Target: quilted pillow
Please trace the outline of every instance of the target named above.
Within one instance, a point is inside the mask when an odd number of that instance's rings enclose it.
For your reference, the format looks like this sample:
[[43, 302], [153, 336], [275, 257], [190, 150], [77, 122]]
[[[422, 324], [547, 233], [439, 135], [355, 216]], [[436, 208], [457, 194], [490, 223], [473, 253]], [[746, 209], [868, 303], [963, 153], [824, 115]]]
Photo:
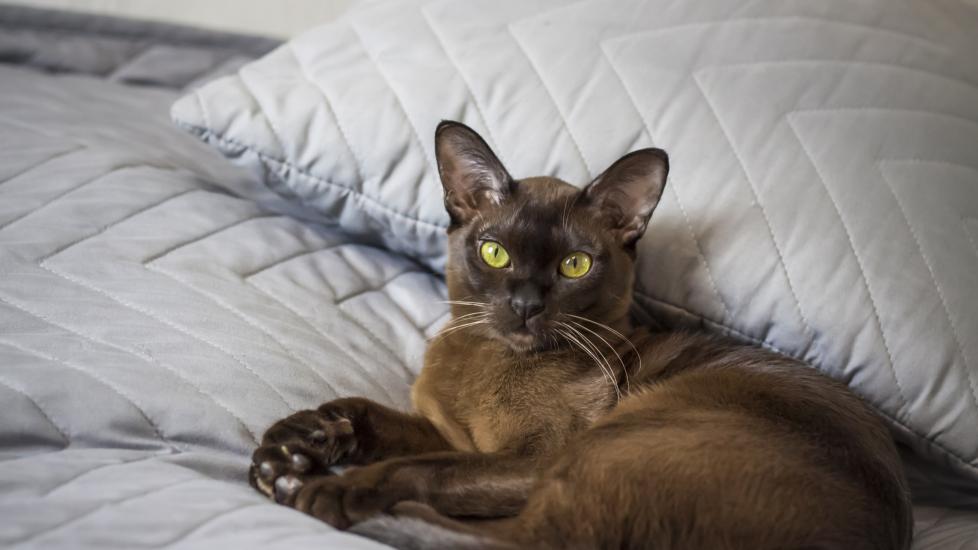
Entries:
[[481, 131], [516, 177], [547, 173], [583, 185], [628, 150], [656, 144], [672, 153], [672, 180], [640, 248], [639, 301], [647, 312], [701, 323], [805, 360], [849, 384], [891, 420], [896, 433], [920, 451], [978, 479], [978, 57], [978, 16], [963, 3], [884, 0], [763, 0], [750, 3], [605, 0], [480, 0], [373, 3], [337, 22], [301, 35], [262, 59], [181, 99], [172, 109], [175, 120], [240, 163], [261, 172], [271, 189], [312, 207], [349, 232], [370, 237], [438, 268], [443, 264], [445, 216], [433, 158], [432, 132], [440, 119], [458, 119]]

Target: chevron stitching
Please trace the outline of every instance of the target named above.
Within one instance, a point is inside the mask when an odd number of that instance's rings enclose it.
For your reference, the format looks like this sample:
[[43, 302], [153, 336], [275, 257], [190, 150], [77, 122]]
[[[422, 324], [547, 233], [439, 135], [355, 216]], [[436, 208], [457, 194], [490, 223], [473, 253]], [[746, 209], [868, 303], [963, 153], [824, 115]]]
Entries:
[[806, 334], [813, 339], [815, 334], [802, 310], [800, 301], [795, 290], [784, 256], [778, 243], [770, 221], [756, 188], [748, 173], [744, 162], [738, 149], [735, 145], [731, 135], [702, 86], [697, 73], [693, 75], [693, 79], [710, 111], [720, 127], [731, 150], [738, 161], [742, 173], [760, 213], [767, 229], [769, 237], [777, 257], [789, 291], [792, 297], [796, 312], [803, 325]]
[[[147, 424], [154, 432], [160, 441], [176, 451], [179, 451], [174, 442], [165, 437], [157, 423], [152, 420], [143, 408], [139, 406], [135, 400], [125, 392], [99, 375], [87, 369], [72, 364], [56, 357], [24, 347], [7, 339], [0, 339], [0, 343], [54, 363], [60, 364], [70, 369], [81, 373], [98, 382], [108, 388], [128, 402], [138, 411]], [[31, 311], [0, 296], [0, 301], [29, 315], [59, 328], [64, 328], [41, 315]]]
[[301, 358], [269, 330], [259, 322], [252, 319], [216, 295], [197, 288], [190, 285], [187, 281], [171, 272], [154, 264], [145, 264], [146, 268], [169, 278], [195, 294], [199, 294], [263, 334], [276, 344], [279, 349], [299, 363], [323, 382], [334, 395], [339, 395], [334, 385], [307, 361]]
[[850, 231], [835, 197], [829, 189], [824, 176], [804, 141], [798, 134], [792, 117], [794, 113], [788, 113], [787, 118], [789, 125], [795, 133], [795, 138], [804, 151], [812, 167], [818, 175], [818, 180], [825, 191], [833, 206], [835, 214], [839, 219], [840, 227], [844, 230], [851, 252], [856, 260], [860, 273], [860, 280], [864, 287], [870, 300], [874, 321], [874, 325], [879, 334], [886, 353], [886, 363], [896, 385], [903, 405], [902, 409], [907, 418], [906, 423], [910, 424], [909, 412], [907, 408], [907, 398], [893, 362], [893, 357], [886, 332], [883, 327], [873, 290], [865, 271], [864, 262], [855, 245]]
[[308, 72], [298, 52], [291, 42], [287, 42], [285, 46], [295, 60], [301, 76], [312, 87], [321, 95], [333, 121], [337, 124], [337, 129], [347, 148], [354, 162], [354, 167], [356, 178], [361, 184], [365, 182], [363, 168], [363, 161], [353, 146], [343, 123], [333, 105], [333, 103], [326, 91], [325, 86], [321, 86]]
[[[356, 359], [351, 355], [349, 351], [334, 338], [318, 327], [309, 319], [304, 316], [293, 307], [289, 305], [280, 297], [269, 289], [263, 287], [249, 279], [247, 282], [290, 312], [325, 340], [331, 343], [352, 361], [357, 364]], [[380, 381], [368, 369], [363, 369], [358, 372], [363, 375], [393, 403], [397, 400], [394, 397]], [[381, 349], [387, 350], [390, 349], [385, 346]], [[338, 307], [334, 311], [341, 312]]]
[[949, 323], [957, 351], [967, 367], [965, 370], [973, 398], [971, 405], [978, 413], [978, 391], [976, 387], [973, 373], [974, 369], [965, 348], [961, 342], [960, 332], [950, 312], [944, 290], [937, 280], [932, 263], [928, 256], [924, 251], [916, 229], [910, 220], [904, 203], [895, 190], [892, 183], [881, 168], [881, 164], [887, 160], [881, 159], [876, 162], [877, 169], [888, 190], [898, 205], [903, 219], [913, 237], [919, 255], [925, 263], [933, 285], [939, 297], [945, 315]]
[[31, 395], [25, 390], [13, 384], [0, 376], [0, 384], [19, 394], [23, 395], [37, 410], [46, 420], [60, 435], [63, 439], [65, 448], [71, 444], [71, 438], [67, 435], [67, 430], [60, 425], [45, 408], [41, 406], [37, 399]]

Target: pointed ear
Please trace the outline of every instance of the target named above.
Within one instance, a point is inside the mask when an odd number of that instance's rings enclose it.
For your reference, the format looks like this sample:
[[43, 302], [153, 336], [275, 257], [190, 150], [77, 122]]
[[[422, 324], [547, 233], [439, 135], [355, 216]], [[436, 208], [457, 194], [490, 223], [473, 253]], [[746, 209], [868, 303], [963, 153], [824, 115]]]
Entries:
[[622, 157], [584, 189], [583, 194], [586, 201], [600, 210], [611, 225], [611, 229], [617, 233], [619, 241], [627, 248], [633, 247], [637, 241], [644, 233], [649, 220], [660, 199], [665, 186], [669, 168], [668, 156], [662, 149], [648, 148], [635, 151]]
[[509, 196], [513, 180], [502, 164], [483, 139], [474, 130], [463, 124], [451, 121], [442, 121], [435, 131], [435, 148], [439, 174], [444, 188], [445, 206], [454, 225], [463, 225], [476, 217], [480, 209], [500, 204]]

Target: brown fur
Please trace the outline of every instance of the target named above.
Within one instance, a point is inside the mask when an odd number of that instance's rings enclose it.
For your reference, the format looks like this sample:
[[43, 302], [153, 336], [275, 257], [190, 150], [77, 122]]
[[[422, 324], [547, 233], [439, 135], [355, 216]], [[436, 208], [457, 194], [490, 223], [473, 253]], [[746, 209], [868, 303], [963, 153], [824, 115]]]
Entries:
[[[439, 163], [452, 221], [447, 279], [455, 319], [428, 346], [424, 369], [411, 391], [416, 414], [404, 414], [362, 399], [341, 399], [292, 416], [271, 427], [255, 454], [251, 482], [266, 494], [341, 528], [350, 528], [403, 548], [905, 549], [909, 547], [912, 524], [905, 480], [894, 445], [876, 414], [844, 386], [789, 358], [703, 333], [654, 331], [633, 327], [628, 317], [633, 281], [634, 246], [660, 196], [668, 165], [661, 150], [643, 150], [623, 158], [582, 192], [552, 177], [514, 181], [479, 137], [461, 125], [443, 122], [437, 137]], [[569, 251], [586, 250], [595, 258], [591, 273], [573, 282], [555, 275], [557, 262]], [[488, 236], [504, 244], [514, 261], [504, 269], [489, 268], [477, 257], [478, 244]], [[517, 298], [538, 301], [542, 312], [529, 316], [514, 303]], [[361, 465], [341, 476], [328, 474], [334, 464]]]

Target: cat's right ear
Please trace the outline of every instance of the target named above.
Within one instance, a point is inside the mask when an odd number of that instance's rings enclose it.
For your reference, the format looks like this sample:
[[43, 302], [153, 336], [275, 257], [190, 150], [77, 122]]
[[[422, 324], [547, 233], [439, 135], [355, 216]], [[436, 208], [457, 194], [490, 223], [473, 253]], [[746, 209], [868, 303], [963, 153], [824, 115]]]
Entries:
[[435, 150], [440, 178], [444, 189], [445, 205], [453, 225], [463, 225], [475, 218], [480, 210], [502, 203], [510, 194], [513, 180], [486, 142], [474, 130], [463, 124], [451, 121], [442, 121], [435, 131]]

